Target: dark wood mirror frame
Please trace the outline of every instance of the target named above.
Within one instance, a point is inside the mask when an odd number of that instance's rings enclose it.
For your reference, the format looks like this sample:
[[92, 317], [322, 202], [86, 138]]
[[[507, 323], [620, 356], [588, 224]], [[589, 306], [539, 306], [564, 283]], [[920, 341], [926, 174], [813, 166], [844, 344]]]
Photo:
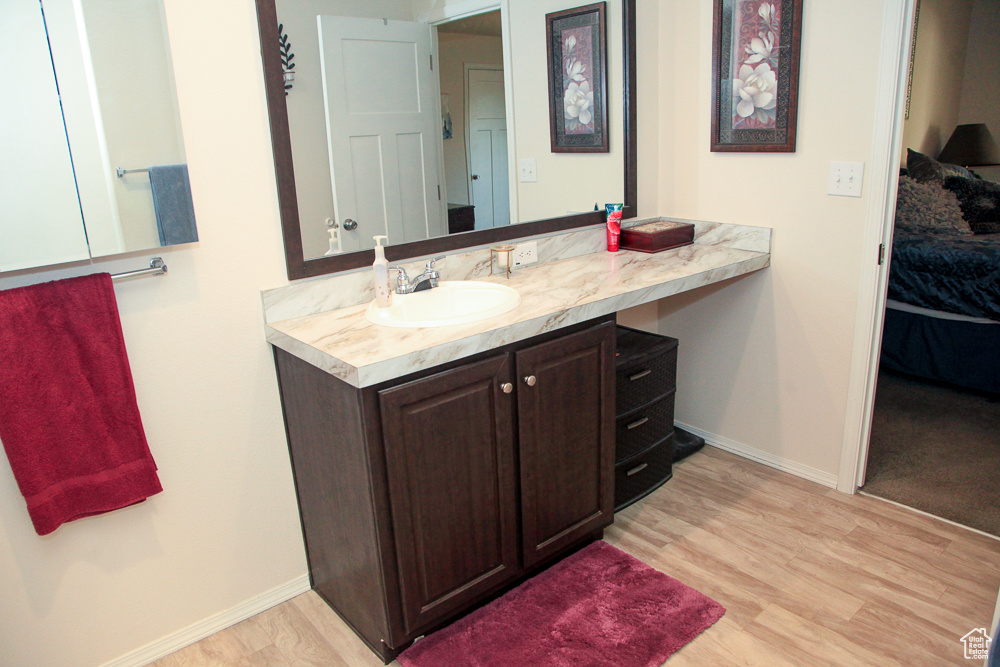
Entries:
[[[292, 280], [328, 274], [366, 266], [374, 262], [374, 252], [370, 250], [352, 252], [334, 256], [306, 259], [303, 252], [282, 68], [280, 60], [278, 23], [274, 0], [256, 0], [261, 49], [283, 238], [288, 279]], [[468, 232], [386, 247], [386, 257], [393, 261], [436, 254], [518, 238], [601, 224], [605, 217], [602, 211], [514, 224], [492, 229]], [[623, 16], [623, 66], [624, 194], [624, 218], [635, 217], [637, 197], [636, 18], [636, 0], [622, 0]]]

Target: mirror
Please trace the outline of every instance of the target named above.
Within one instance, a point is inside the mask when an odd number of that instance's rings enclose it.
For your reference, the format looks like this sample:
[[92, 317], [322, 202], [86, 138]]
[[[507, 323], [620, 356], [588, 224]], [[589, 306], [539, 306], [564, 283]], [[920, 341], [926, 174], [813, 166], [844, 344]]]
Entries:
[[[315, 0], [307, 1], [257, 0], [258, 14], [288, 276], [295, 279], [361, 267], [372, 262], [371, 235], [388, 233], [390, 261], [602, 223], [605, 215], [592, 209], [609, 201], [624, 201], [628, 218], [635, 215], [636, 188], [635, 93], [635, 1], [626, 0], [609, 8], [608, 31], [611, 152], [603, 154], [554, 154], [550, 150], [544, 13], [569, 8], [564, 1], [494, 0], [501, 9], [501, 33], [507, 37], [497, 45], [495, 20], [488, 17], [489, 1], [453, 3], [416, 0], [412, 3], [356, 0]], [[430, 106], [435, 114], [433, 129], [422, 132], [435, 140], [402, 147], [393, 157], [438, 152], [441, 162], [422, 165], [422, 174], [441, 173], [442, 197], [424, 185], [430, 180], [412, 171], [401, 171], [395, 182], [407, 182], [432, 214], [437, 205], [441, 214], [418, 221], [412, 236], [399, 227], [413, 207], [389, 206], [384, 192], [357, 197], [353, 204], [345, 203], [336, 187], [346, 180], [336, 163], [348, 154], [355, 163], [376, 130], [359, 139], [334, 140], [333, 135], [352, 121], [332, 106], [338, 101], [379, 112], [396, 102], [384, 87], [356, 104], [342, 93], [376, 79], [374, 66], [380, 55], [338, 49], [345, 54], [339, 70], [326, 61], [337, 34], [337, 19], [352, 20], [367, 18], [372, 24], [417, 23], [415, 17], [440, 28], [431, 32], [431, 47], [442, 75], [434, 77]], [[457, 87], [445, 80], [446, 71], [465, 70], [451, 81], [470, 82], [470, 65], [480, 65], [482, 87], [500, 89], [506, 97], [492, 106], [506, 110], [507, 148], [493, 151], [494, 174], [507, 173], [507, 180], [494, 179], [492, 202], [506, 199], [509, 224], [504, 224], [503, 210], [491, 216], [478, 201], [471, 231], [457, 231], [451, 210], [469, 206], [479, 173], [467, 137], [475, 120], [464, 102], [474, 84]], [[525, 158], [534, 158], [539, 181], [524, 184], [512, 165]], [[449, 63], [449, 52], [460, 52], [462, 46], [478, 55], [474, 63], [460, 53]], [[393, 63], [410, 53], [391, 52], [382, 59]], [[490, 144], [497, 147], [501, 128], [493, 128]], [[446, 140], [446, 114], [450, 113], [452, 136]], [[387, 159], [367, 161], [381, 168]], [[493, 225], [482, 225], [483, 217], [493, 217]], [[290, 8], [297, 7], [307, 11], [297, 16]], [[510, 196], [496, 195], [506, 186]]]
[[23, 269], [196, 241], [197, 234], [189, 185], [162, 0], [43, 0], [4, 0], [0, 5], [0, 24], [16, 37], [0, 44], [0, 76], [7, 91], [17, 91], [17, 102], [0, 108], [0, 140], [5, 158], [0, 179], [0, 271]]

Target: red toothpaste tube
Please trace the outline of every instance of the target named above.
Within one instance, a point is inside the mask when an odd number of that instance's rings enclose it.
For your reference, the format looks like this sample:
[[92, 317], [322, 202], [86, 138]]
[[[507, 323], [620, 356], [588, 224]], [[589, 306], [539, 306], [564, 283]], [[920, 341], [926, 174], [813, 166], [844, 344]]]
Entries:
[[606, 204], [607, 224], [607, 240], [609, 252], [617, 252], [619, 249], [619, 241], [620, 237], [623, 203], [617, 203], [615, 204]]

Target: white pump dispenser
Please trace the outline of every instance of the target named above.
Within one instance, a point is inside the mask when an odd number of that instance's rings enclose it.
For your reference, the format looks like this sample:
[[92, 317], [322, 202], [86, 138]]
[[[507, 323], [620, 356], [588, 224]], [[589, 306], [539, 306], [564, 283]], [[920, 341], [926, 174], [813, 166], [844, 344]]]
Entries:
[[383, 235], [373, 236], [376, 243], [374, 250], [376, 259], [373, 264], [375, 299], [377, 307], [387, 307], [391, 305], [392, 301], [392, 292], [389, 285], [388, 267], [388, 263], [385, 257], [382, 242], [388, 238]]

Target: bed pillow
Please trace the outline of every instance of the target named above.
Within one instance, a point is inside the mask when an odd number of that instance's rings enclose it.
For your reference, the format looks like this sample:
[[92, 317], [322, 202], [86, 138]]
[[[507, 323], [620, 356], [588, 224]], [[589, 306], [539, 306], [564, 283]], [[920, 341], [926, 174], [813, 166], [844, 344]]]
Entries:
[[982, 180], [969, 179], [953, 176], [945, 179], [945, 187], [956, 195], [964, 217], [975, 234], [1000, 232], [1000, 183]]
[[967, 169], [958, 165], [943, 163], [911, 149], [907, 149], [907, 176], [921, 182], [930, 182], [935, 181], [942, 184], [947, 177], [956, 176], [972, 179], [976, 178], [974, 173]]
[[895, 228], [908, 232], [959, 235], [971, 235], [973, 232], [968, 222], [964, 219], [958, 199], [954, 193], [935, 182], [921, 183], [907, 176], [900, 176], [897, 194]]

